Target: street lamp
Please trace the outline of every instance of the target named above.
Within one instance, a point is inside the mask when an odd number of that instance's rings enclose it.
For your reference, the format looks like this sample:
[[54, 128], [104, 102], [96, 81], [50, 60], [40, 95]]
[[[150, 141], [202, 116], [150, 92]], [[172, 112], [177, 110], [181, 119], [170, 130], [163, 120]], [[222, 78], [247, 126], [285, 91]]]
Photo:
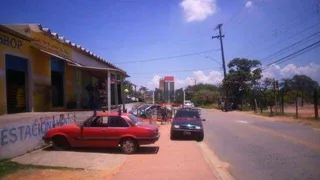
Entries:
[[124, 97], [123, 102], [123, 112], [125, 112], [126, 114], [127, 111], [125, 107], [127, 96], [127, 95], [129, 91], [126, 87], [124, 90], [125, 97], [124, 95], [123, 99]]

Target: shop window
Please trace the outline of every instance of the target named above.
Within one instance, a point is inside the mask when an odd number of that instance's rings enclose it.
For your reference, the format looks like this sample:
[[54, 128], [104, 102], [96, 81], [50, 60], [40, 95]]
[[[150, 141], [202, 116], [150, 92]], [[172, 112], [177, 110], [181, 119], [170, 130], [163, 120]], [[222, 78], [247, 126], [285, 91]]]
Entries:
[[51, 59], [51, 74], [52, 98], [52, 107], [63, 107], [64, 105], [64, 77], [65, 61], [58, 58], [52, 56]]
[[7, 114], [14, 113], [26, 112], [27, 108], [27, 81], [28, 83], [27, 78], [28, 60], [26, 59], [15, 56], [10, 55], [6, 55], [5, 57], [6, 65], [6, 80], [7, 110]]

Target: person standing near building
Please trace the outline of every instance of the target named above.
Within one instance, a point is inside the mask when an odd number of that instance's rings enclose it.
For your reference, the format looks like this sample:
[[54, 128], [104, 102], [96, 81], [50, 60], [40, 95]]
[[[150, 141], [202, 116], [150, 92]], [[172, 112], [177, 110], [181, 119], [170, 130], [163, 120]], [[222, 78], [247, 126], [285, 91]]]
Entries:
[[160, 108], [161, 118], [162, 116], [161, 120], [161, 124], [164, 124], [162, 123], [167, 122], [167, 111], [165, 106], [164, 105]]

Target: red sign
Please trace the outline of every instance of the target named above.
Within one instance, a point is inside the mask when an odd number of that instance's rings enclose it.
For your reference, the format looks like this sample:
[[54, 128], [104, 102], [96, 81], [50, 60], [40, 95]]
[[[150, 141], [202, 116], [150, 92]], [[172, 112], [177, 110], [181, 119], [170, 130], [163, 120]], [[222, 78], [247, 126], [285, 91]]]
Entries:
[[115, 78], [111, 78], [110, 82], [111, 81], [110, 83], [113, 84], [115, 83]]
[[174, 82], [174, 77], [172, 76], [166, 76], [165, 78], [164, 76], [164, 81], [167, 82]]

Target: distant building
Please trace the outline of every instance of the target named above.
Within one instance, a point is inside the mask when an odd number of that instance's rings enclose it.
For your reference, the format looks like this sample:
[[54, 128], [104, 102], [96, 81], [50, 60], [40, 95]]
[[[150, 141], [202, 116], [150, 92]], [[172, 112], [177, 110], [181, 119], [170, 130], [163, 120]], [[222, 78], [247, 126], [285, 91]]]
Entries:
[[174, 96], [175, 98], [174, 94], [175, 90], [174, 89], [174, 77], [172, 76], [167, 76], [163, 78], [164, 82], [164, 101], [167, 102], [174, 102]]
[[159, 81], [159, 89], [163, 91], [164, 91], [164, 79], [162, 77]]

